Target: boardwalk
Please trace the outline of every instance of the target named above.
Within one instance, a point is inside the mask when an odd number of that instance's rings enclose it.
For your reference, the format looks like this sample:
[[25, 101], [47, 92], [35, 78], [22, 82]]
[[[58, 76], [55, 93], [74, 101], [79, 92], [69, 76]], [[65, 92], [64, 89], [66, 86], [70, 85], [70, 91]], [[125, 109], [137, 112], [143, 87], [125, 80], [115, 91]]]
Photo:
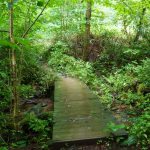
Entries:
[[106, 129], [107, 124], [111, 121], [115, 121], [113, 115], [112, 117], [111, 113], [106, 111], [101, 103], [100, 103], [95, 95], [91, 93], [91, 92], [85, 84], [80, 81], [76, 79], [70, 78], [61, 78], [60, 80], [56, 81], [55, 86], [55, 92], [54, 99], [55, 97], [54, 106], [54, 123], [55, 121], [53, 128], [53, 140], [57, 142], [73, 141], [80, 140], [92, 139], [97, 138], [101, 138], [109, 136], [110, 134]]

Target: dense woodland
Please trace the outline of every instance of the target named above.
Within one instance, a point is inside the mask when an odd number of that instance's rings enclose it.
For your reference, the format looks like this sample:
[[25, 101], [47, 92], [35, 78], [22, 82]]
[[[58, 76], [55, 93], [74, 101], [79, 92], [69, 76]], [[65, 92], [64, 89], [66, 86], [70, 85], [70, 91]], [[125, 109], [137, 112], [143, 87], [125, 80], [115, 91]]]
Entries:
[[[123, 127], [128, 133], [128, 137], [116, 140], [125, 146], [135, 145], [135, 149], [148, 149], [150, 142], [150, 4], [149, 0], [0, 0], [0, 150], [15, 149], [22, 149], [30, 145], [34, 145], [38, 149], [48, 149], [53, 142], [51, 137], [53, 121], [52, 116], [52, 109], [47, 108], [43, 110], [41, 101], [36, 105], [27, 109], [24, 108], [25, 104], [33, 103], [35, 100], [52, 95], [54, 83], [60, 76], [68, 76], [77, 78], [86, 83], [89, 87], [99, 98], [99, 102], [106, 106], [106, 108], [114, 112], [120, 112], [126, 115], [126, 121], [121, 125], [110, 124], [109, 128], [114, 131]], [[48, 102], [46, 107], [50, 107]]]

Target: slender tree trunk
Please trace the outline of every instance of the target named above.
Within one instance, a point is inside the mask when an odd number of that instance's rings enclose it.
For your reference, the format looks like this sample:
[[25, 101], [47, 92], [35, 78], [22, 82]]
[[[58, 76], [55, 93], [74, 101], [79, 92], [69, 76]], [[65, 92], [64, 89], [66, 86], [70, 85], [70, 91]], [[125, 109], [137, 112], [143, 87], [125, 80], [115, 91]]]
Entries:
[[63, 4], [60, 9], [61, 15], [61, 39], [63, 39], [64, 35], [63, 36], [64, 30], [64, 4]]
[[29, 26], [30, 25], [28, 20], [30, 20], [30, 5], [29, 3], [27, 10], [27, 11], [24, 22], [24, 33], [26, 31]]
[[[12, 78], [11, 76], [12, 84], [12, 91], [13, 95], [12, 102], [13, 100], [12, 105], [13, 110], [12, 114], [13, 112], [13, 117], [16, 117], [18, 114], [18, 98], [19, 100], [18, 96], [17, 85], [18, 85], [17, 80], [17, 71], [16, 56], [16, 52], [13, 47], [11, 50], [11, 66]], [[10, 0], [11, 7], [10, 10], [9, 15], [10, 19], [9, 17], [10, 25], [10, 32], [9, 30], [10, 36], [10, 42], [14, 44], [15, 43], [14, 40], [14, 32], [13, 25], [14, 27], [13, 22], [14, 22], [13, 19], [14, 10], [13, 9], [13, 0]]]
[[88, 57], [90, 49], [90, 38], [91, 30], [90, 32], [91, 28], [91, 22], [90, 24], [91, 20], [91, 14], [92, 4], [89, 0], [87, 3], [86, 15], [86, 19], [85, 32], [85, 45], [84, 43], [85, 47], [84, 45], [83, 56], [83, 60], [87, 61], [88, 59]]
[[140, 20], [138, 26], [137, 32], [135, 37], [134, 42], [137, 42], [138, 41], [141, 34], [143, 22], [144, 16], [146, 12], [146, 8], [143, 8], [142, 11], [142, 15], [141, 13]]
[[[126, 36], [128, 36], [127, 27], [128, 26], [126, 17], [123, 17], [123, 31]], [[126, 11], [124, 7], [124, 9], [124, 14]]]

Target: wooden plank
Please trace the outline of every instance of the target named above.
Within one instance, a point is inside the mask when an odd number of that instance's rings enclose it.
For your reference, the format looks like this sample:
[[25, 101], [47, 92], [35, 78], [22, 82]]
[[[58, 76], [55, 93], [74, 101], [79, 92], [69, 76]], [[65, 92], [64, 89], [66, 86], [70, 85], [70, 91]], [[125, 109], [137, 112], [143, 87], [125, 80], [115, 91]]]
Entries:
[[[54, 108], [54, 114], [53, 119], [54, 117], [53, 136], [53, 140], [59, 142], [68, 141], [72, 141], [88, 139], [101, 138], [110, 136], [110, 134], [106, 129], [108, 123], [111, 122], [116, 122], [115, 118], [113, 116], [110, 112], [105, 110], [103, 105], [99, 102], [97, 97], [93, 94], [85, 84], [80, 81], [76, 79], [70, 78], [61, 78], [60, 80], [56, 81], [55, 86], [55, 92], [54, 99], [55, 97]], [[125, 133], [121, 131], [116, 134], [120, 135]]]

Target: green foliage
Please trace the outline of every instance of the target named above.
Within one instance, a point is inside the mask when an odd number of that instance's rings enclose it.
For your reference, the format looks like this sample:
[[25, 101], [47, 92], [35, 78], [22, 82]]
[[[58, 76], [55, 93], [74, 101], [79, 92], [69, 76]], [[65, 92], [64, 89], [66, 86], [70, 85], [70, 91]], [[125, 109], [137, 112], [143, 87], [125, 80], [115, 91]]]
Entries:
[[8, 150], [8, 148], [6, 147], [0, 147], [0, 150]]
[[137, 141], [134, 136], [130, 135], [127, 140], [126, 140], [122, 143], [125, 145], [130, 145], [128, 146], [135, 144], [136, 144]]
[[[128, 110], [129, 116], [132, 114], [137, 117], [134, 117], [136, 118], [130, 120], [130, 121], [132, 125], [128, 128], [129, 132], [129, 137], [127, 141], [124, 142], [129, 145], [134, 144], [146, 146], [149, 144], [149, 139], [150, 139], [149, 135], [149, 131], [150, 127], [148, 121], [150, 118], [149, 110], [150, 106], [149, 104], [150, 100], [149, 89], [150, 79], [147, 77], [150, 76], [149, 67], [149, 63], [150, 59], [146, 58], [148, 59], [143, 60], [141, 65], [137, 65], [137, 63], [129, 64], [108, 77], [104, 77], [104, 84], [101, 85], [102, 93], [100, 97], [104, 103], [108, 103], [109, 108], [110, 107], [114, 107], [115, 104], [124, 105], [124, 104], [128, 106]], [[116, 130], [115, 126], [112, 124], [111, 128]]]
[[12, 147], [15, 148], [25, 148], [27, 145], [27, 141], [25, 140], [22, 140], [18, 141], [14, 143], [12, 143]]
[[66, 54], [65, 55], [66, 51], [63, 47], [63, 44], [62, 47], [61, 47], [56, 44], [56, 49], [53, 49], [53, 52], [51, 52], [49, 60], [49, 64], [51, 68], [57, 72], [58, 72], [62, 75], [66, 75], [74, 77], [77, 77], [83, 81], [87, 84], [92, 88], [95, 90], [101, 82], [100, 81], [93, 72], [92, 65], [88, 62], [84, 62], [84, 61], [80, 59], [76, 59], [73, 57]]
[[55, 81], [57, 77], [53, 70], [49, 69], [45, 70], [44, 69], [41, 75], [40, 81], [39, 82], [41, 91], [43, 92], [51, 86], [55, 85], [54, 84], [54, 80]]
[[5, 111], [9, 109], [10, 102], [12, 94], [11, 91], [11, 86], [8, 84], [10, 84], [10, 80], [9, 76], [10, 72], [9, 67], [9, 61], [7, 56], [8, 50], [4, 47], [0, 46], [0, 59], [1, 57], [0, 62], [0, 109], [2, 114], [4, 110]]
[[108, 124], [107, 129], [111, 132], [113, 133], [118, 131], [118, 130], [126, 128], [125, 127], [125, 125], [124, 124], [120, 124], [118, 125], [112, 122]]
[[[101, 102], [107, 104], [108, 109], [117, 105], [125, 105], [127, 109], [135, 118], [131, 121], [130, 134], [129, 138], [127, 142], [129, 145], [136, 143], [144, 145], [149, 144], [149, 126], [148, 122], [149, 116], [150, 84], [150, 58], [149, 46], [150, 40], [150, 24], [149, 20], [150, 12], [150, 4], [148, 0], [141, 1], [135, 0], [121, 1], [123, 0], [113, 1], [107, 0], [101, 1], [95, 0], [91, 0], [92, 4], [91, 31], [90, 48], [91, 54], [95, 54], [97, 59], [95, 63], [85, 62], [80, 59], [84, 46], [85, 25], [86, 19], [85, 20], [86, 5], [89, 0], [80, 1], [74, 0], [51, 0], [48, 6], [44, 12], [36, 22], [26, 37], [21, 37], [34, 21], [41, 10], [47, 1], [45, 0], [15, 0], [12, 6], [7, 0], [0, 0], [0, 6], [1, 10], [0, 17], [0, 100], [0, 134], [3, 130], [2, 139], [4, 136], [4, 146], [8, 144], [5, 141], [10, 141], [9, 145], [11, 145], [15, 148], [19, 146], [21, 147], [26, 145], [26, 140], [22, 139], [17, 142], [12, 136], [17, 135], [16, 132], [9, 123], [12, 121], [9, 115], [11, 108], [11, 101], [13, 97], [12, 93], [10, 55], [11, 57], [10, 49], [14, 49], [16, 53], [17, 63], [17, 71], [19, 88], [20, 99], [28, 99], [33, 97], [36, 92], [44, 92], [50, 86], [51, 86], [56, 78], [55, 73], [79, 78], [83, 81], [98, 94]], [[39, 142], [43, 147], [48, 146], [45, 142], [48, 138], [49, 131], [48, 127], [51, 120], [40, 118], [31, 113], [25, 117], [26, 122], [30, 131], [27, 137], [31, 134], [39, 135], [31, 140]], [[14, 35], [15, 43], [10, 43], [8, 31], [9, 29], [9, 18], [8, 11], [14, 5]], [[115, 131], [120, 127], [112, 124], [110, 128]], [[43, 54], [43, 49], [51, 44], [51, 48]], [[0, 147], [0, 149], [6, 149], [6, 147]], [[10, 133], [9, 139], [6, 137]], [[52, 44], [56, 41], [59, 41], [55, 44]], [[49, 65], [43, 63], [47, 63], [48, 59]], [[75, 59], [72, 55], [76, 57]]]
[[32, 89], [34, 88], [30, 85], [24, 85], [22, 84], [19, 89], [19, 92], [22, 99], [27, 99], [32, 98], [35, 94], [35, 89]]
[[27, 113], [21, 124], [22, 124], [23, 129], [26, 135], [27, 137], [28, 135], [28, 140], [30, 139], [29, 143], [30, 141], [35, 142], [39, 145], [41, 149], [47, 149], [49, 144], [51, 143], [52, 126], [53, 123], [52, 118], [52, 114], [50, 112], [42, 114], [42, 116], [41, 117], [37, 117], [34, 113], [35, 112], [30, 112], [32, 113]]
[[43, 6], [44, 2], [43, 4], [43, 1], [38, 1], [37, 4], [37, 6]]
[[[29, 41], [21, 38], [16, 38], [16, 40], [19, 44], [19, 46], [12, 47], [9, 43], [10, 42], [1, 42], [0, 49], [0, 59], [1, 57], [0, 64], [0, 111], [1, 109], [0, 116], [0, 135], [3, 139], [2, 143], [0, 140], [0, 146], [4, 146], [11, 145], [14, 149], [20, 147], [20, 148], [28, 146], [26, 145], [33, 140], [29, 141], [25, 137], [30, 136], [23, 132], [23, 128], [22, 130], [18, 132], [14, 129], [13, 125], [13, 121], [10, 114], [12, 109], [11, 100], [12, 102], [12, 96], [11, 73], [10, 62], [9, 58], [10, 52], [9, 48], [15, 48], [16, 50], [17, 62], [18, 66], [17, 70], [19, 86], [17, 87], [19, 94], [21, 100], [26, 100], [30, 99], [37, 93], [44, 92], [47, 88], [53, 84], [55, 76], [52, 71], [53, 70], [47, 70], [43, 68], [40, 61], [39, 60], [39, 55], [38, 46], [31, 46]], [[39, 132], [36, 134], [40, 134], [39, 135], [37, 139], [39, 144], [40, 145], [44, 147], [47, 146], [46, 142], [46, 138], [49, 142], [51, 138], [51, 137], [47, 135], [47, 134], [51, 135], [51, 127], [49, 127], [50, 130], [43, 132], [43, 134]], [[45, 125], [50, 126], [50, 118], [44, 121], [42, 120], [34, 120], [33, 124], [37, 124], [41, 129], [42, 127], [42, 123], [44, 127]], [[32, 126], [34, 130], [38, 130], [36, 127]], [[25, 117], [21, 115], [18, 117], [20, 118]]]
[[25, 118], [25, 123], [26, 121], [29, 125], [29, 129], [31, 129], [36, 132], [42, 133], [42, 134], [46, 132], [44, 131], [48, 131], [48, 128], [45, 128], [48, 126], [48, 122], [46, 120], [42, 120], [37, 118], [34, 113], [31, 113], [27, 114]]
[[130, 127], [130, 133], [129, 140], [131, 136], [132, 137], [133, 137], [137, 143], [135, 144], [139, 145], [143, 145], [141, 146], [149, 148], [148, 147], [148, 146], [150, 143], [150, 121], [149, 123], [150, 117], [150, 107], [146, 107], [148, 108], [144, 109], [144, 111], [140, 117], [135, 118], [134, 123], [132, 127]]
[[[129, 103], [136, 102], [138, 102], [138, 99], [142, 101], [142, 96], [145, 96], [149, 93], [145, 93], [145, 95], [139, 94], [142, 93], [147, 92], [150, 81], [148, 77], [149, 76], [149, 72], [147, 68], [149, 63], [149, 59], [147, 59], [143, 61], [142, 65], [130, 64], [124, 67], [114, 74], [113, 74], [106, 78], [104, 78], [107, 85], [102, 86], [102, 90], [103, 88], [105, 92], [106, 91], [104, 95], [109, 92], [110, 93], [113, 95], [114, 93], [116, 97], [115, 98], [116, 101], [119, 100], [126, 102], [129, 101]], [[141, 85], [143, 85], [142, 88], [143, 89], [141, 89]], [[139, 90], [143, 90], [140, 93]], [[143, 80], [144, 77], [146, 80]], [[144, 82], [146, 81], [146, 83]]]
[[138, 77], [140, 81], [141, 82], [147, 86], [148, 88], [150, 85], [150, 77], [149, 79], [150, 71], [150, 59], [147, 58], [146, 60], [143, 60], [143, 65], [138, 67], [137, 66], [136, 72], [138, 75]]
[[100, 56], [93, 65], [95, 72], [101, 75], [108, 75], [109, 73], [116, 72], [117, 69], [122, 67], [123, 66], [128, 66], [126, 65], [133, 62], [137, 63], [141, 63], [141, 60], [145, 59], [145, 58], [150, 56], [149, 48], [147, 43], [143, 42], [140, 43], [136, 45], [132, 45], [128, 39], [124, 38], [122, 34], [112, 30], [113, 31], [105, 31], [104, 29], [104, 33], [100, 36], [99, 37], [99, 41], [101, 41], [101, 45], [103, 45], [103, 49], [101, 53], [100, 52]]

